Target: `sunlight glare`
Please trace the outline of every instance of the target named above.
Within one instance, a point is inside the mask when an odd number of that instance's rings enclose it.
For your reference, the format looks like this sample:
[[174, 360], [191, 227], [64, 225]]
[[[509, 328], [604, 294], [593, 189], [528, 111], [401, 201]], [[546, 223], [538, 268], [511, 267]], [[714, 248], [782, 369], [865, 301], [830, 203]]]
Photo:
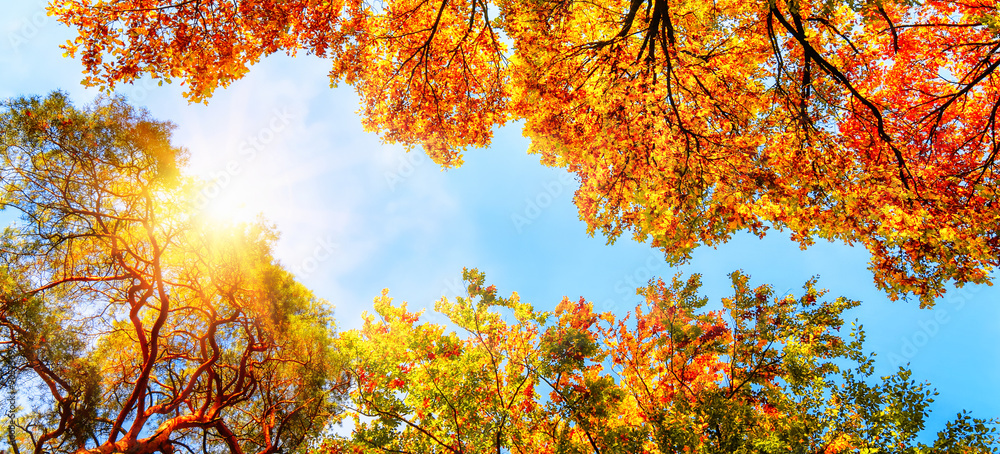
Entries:
[[200, 191], [199, 200], [200, 211], [198, 215], [210, 223], [224, 225], [246, 223], [252, 222], [261, 214], [271, 217], [280, 207], [270, 191], [266, 191], [266, 185], [258, 184], [250, 179], [235, 179], [223, 187], [218, 181], [210, 182]]

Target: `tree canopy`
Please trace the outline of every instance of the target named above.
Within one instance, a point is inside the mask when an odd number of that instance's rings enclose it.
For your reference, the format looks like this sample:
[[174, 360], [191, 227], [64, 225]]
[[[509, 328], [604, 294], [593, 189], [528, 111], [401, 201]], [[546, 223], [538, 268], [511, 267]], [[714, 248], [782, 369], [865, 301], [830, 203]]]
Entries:
[[13, 452], [146, 453], [198, 452], [270, 453], [295, 451], [320, 435], [337, 408], [337, 400], [345, 384], [332, 343], [335, 336], [329, 307], [297, 282], [270, 255], [275, 233], [264, 225], [207, 226], [196, 215], [188, 181], [177, 172], [185, 154], [169, 143], [172, 125], [149, 118], [147, 113], [118, 99], [104, 99], [84, 109], [73, 108], [61, 92], [46, 97], [5, 100], [0, 117], [0, 207], [22, 215], [0, 238], [0, 344], [8, 360], [3, 388], [20, 396], [9, 403], [27, 406], [4, 416], [7, 441]]
[[770, 228], [786, 231], [805, 248], [818, 238], [863, 244], [872, 255], [870, 267], [877, 285], [894, 298], [914, 295], [929, 306], [949, 283], [985, 283], [1000, 257], [997, 171], [1000, 45], [997, 3], [984, 0], [770, 0], [766, 1], [628, 0], [581, 1], [487, 0], [292, 1], [54, 0], [49, 11], [80, 32], [65, 48], [85, 64], [86, 84], [109, 88], [146, 76], [185, 83], [191, 101], [202, 101], [248, 72], [251, 65], [273, 52], [304, 52], [331, 59], [330, 83], [349, 83], [360, 93], [365, 125], [389, 141], [422, 146], [442, 166], [460, 165], [463, 149], [489, 145], [493, 127], [518, 120], [543, 163], [568, 168], [581, 182], [575, 201], [590, 233], [602, 232], [611, 241], [628, 232], [662, 249], [671, 263], [684, 262], [697, 245], [717, 245], [741, 230], [763, 236]]
[[[919, 440], [935, 392], [905, 369], [874, 380], [874, 356], [863, 351], [864, 331], [857, 325], [844, 337], [842, 312], [859, 304], [844, 298], [829, 300], [812, 279], [804, 284], [801, 296], [776, 294], [768, 285], [753, 287], [745, 273], [731, 273], [733, 296], [721, 300], [721, 309], [707, 311], [698, 276], [653, 281], [636, 292], [645, 300], [631, 315], [595, 314], [589, 301], [564, 298], [552, 312], [538, 312], [515, 293], [503, 298], [478, 270], [465, 270], [466, 297], [440, 300], [435, 307], [458, 331], [420, 320], [420, 315], [393, 303], [385, 289], [360, 329], [336, 333], [329, 305], [301, 285], [271, 255], [276, 232], [263, 223], [232, 225], [208, 224], [197, 210], [197, 181], [182, 174], [186, 153], [170, 143], [172, 126], [117, 98], [103, 98], [80, 110], [59, 93], [4, 101], [0, 117], [0, 207], [20, 212], [20, 220], [0, 235], [0, 389], [7, 392], [9, 409], [0, 419], [7, 432], [2, 443], [14, 453], [209, 453], [348, 452], [677, 453], [988, 453], [1000, 448], [995, 421], [960, 414], [928, 444]], [[334, 424], [352, 418], [349, 429]]]
[[537, 312], [515, 293], [504, 299], [477, 269], [464, 272], [469, 296], [439, 300], [435, 306], [459, 332], [431, 323], [419, 323], [420, 315], [392, 302], [386, 293], [375, 299], [375, 314], [367, 315], [362, 329], [343, 333], [343, 350], [352, 360], [353, 386], [347, 407], [356, 424], [350, 436], [331, 437], [324, 445], [330, 453], [629, 453], [990, 453], [1000, 448], [995, 423], [960, 413], [929, 445], [918, 441], [934, 391], [904, 370], [873, 380], [874, 355], [863, 352], [864, 331], [853, 325], [848, 338], [840, 334], [843, 311], [859, 303], [842, 298], [826, 300], [813, 279], [805, 283], [801, 296], [777, 295], [769, 285], [751, 287], [748, 276], [738, 272], [730, 274], [735, 294], [722, 300], [722, 310], [706, 311], [707, 299], [698, 295], [700, 276], [653, 282], [637, 291], [646, 301], [621, 320], [609, 313], [596, 314], [588, 301], [563, 299], [552, 312]]

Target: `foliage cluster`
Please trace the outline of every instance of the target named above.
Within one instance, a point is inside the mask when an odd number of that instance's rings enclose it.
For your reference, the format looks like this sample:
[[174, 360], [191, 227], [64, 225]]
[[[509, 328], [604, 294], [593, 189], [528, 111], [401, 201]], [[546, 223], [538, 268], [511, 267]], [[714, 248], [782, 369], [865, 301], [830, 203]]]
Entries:
[[185, 154], [168, 142], [172, 125], [150, 119], [147, 113], [118, 99], [103, 99], [83, 110], [74, 108], [60, 92], [45, 98], [20, 98], [4, 102], [0, 118], [0, 207], [21, 213], [20, 220], [0, 236], [0, 345], [8, 358], [4, 391], [17, 389], [22, 410], [4, 416], [8, 447], [14, 452], [76, 452], [81, 453], [202, 451], [223, 446], [230, 452], [275, 453], [284, 446], [298, 447], [324, 428], [328, 418], [337, 412], [336, 400], [343, 385], [329, 309], [280, 266], [270, 254], [275, 233], [263, 224], [222, 229], [204, 224], [191, 205], [191, 184], [177, 170]]
[[827, 453], [991, 453], [999, 447], [994, 421], [983, 421], [962, 413], [929, 445], [917, 441], [935, 393], [926, 384], [913, 381], [907, 369], [873, 380], [874, 355], [863, 353], [864, 331], [854, 325], [848, 338], [841, 337], [842, 312], [859, 303], [841, 298], [828, 301], [812, 280], [804, 284], [802, 296], [776, 295], [769, 286], [752, 287], [741, 271], [730, 274], [735, 294], [722, 300], [723, 310], [705, 311], [707, 299], [699, 296], [700, 276], [666, 282], [659, 280], [638, 291], [646, 301], [620, 321], [609, 313], [595, 314], [589, 301], [564, 299], [551, 313], [535, 311], [515, 294], [503, 299], [476, 269], [464, 271], [469, 296], [440, 300], [435, 306], [461, 334], [446, 331], [445, 326], [418, 322], [420, 315], [392, 302], [385, 291], [375, 302], [376, 315], [367, 316], [362, 330], [342, 334], [344, 352], [353, 359], [351, 374], [353, 384], [347, 406], [355, 422], [352, 436], [327, 440], [323, 452], [342, 453], [438, 452], [443, 453]]
[[[748, 275], [732, 273], [733, 296], [722, 301], [722, 310], [704, 311], [707, 300], [698, 295], [699, 276], [654, 282], [639, 291], [646, 303], [624, 318], [594, 313], [588, 301], [563, 299], [552, 313], [537, 312], [515, 294], [503, 299], [476, 269], [463, 272], [469, 295], [435, 305], [462, 334], [419, 320], [420, 314], [393, 305], [385, 290], [360, 330], [336, 333], [328, 306], [295, 281], [270, 255], [275, 233], [262, 223], [224, 227], [206, 223], [192, 203], [197, 182], [178, 172], [186, 154], [169, 143], [171, 127], [118, 99], [103, 99], [77, 110], [58, 92], [47, 97], [6, 100], [0, 121], [3, 132], [2, 204], [22, 215], [0, 238], [0, 346], [10, 411], [0, 419], [7, 431], [4, 443], [12, 452], [135, 453], [214, 452], [270, 454], [280, 452], [719, 452], [873, 453], [988, 452], [997, 447], [995, 422], [960, 414], [930, 446], [917, 442], [934, 393], [905, 370], [873, 382], [873, 357], [862, 352], [863, 331], [856, 326], [848, 339], [841, 337], [842, 312], [859, 303], [841, 298], [828, 302], [809, 280], [801, 297], [775, 295], [769, 286], [750, 287]], [[334, 424], [349, 417], [354, 421], [350, 436], [338, 435]]]
[[517, 119], [543, 163], [568, 169], [581, 181], [575, 201], [591, 235], [601, 231], [611, 242], [627, 232], [662, 249], [670, 263], [684, 262], [698, 245], [717, 245], [741, 230], [763, 236], [770, 228], [786, 231], [805, 248], [819, 238], [863, 245], [872, 255], [870, 267], [876, 284], [893, 298], [912, 296], [929, 306], [949, 283], [985, 283], [1000, 258], [997, 179], [1000, 41], [997, 36], [998, 4], [988, 0], [604, 0], [597, 2], [566, 0], [236, 0], [119, 0], [54, 0], [49, 11], [81, 34], [63, 47], [85, 65], [86, 84], [109, 88], [147, 76], [186, 83], [190, 100], [201, 101], [245, 74], [261, 57], [277, 52], [307, 52], [331, 60], [331, 83], [347, 82], [360, 94], [365, 125], [388, 141], [417, 145], [443, 166], [459, 165], [464, 148], [488, 146], [493, 127]]
[[[996, 422], [959, 414], [929, 445], [918, 441], [934, 392], [904, 369], [878, 380], [859, 325], [842, 337], [843, 312], [859, 303], [841, 298], [828, 301], [810, 280], [799, 297], [778, 295], [738, 271], [731, 275], [734, 293], [712, 312], [698, 293], [699, 277], [653, 282], [638, 292], [646, 301], [625, 318], [594, 313], [588, 301], [564, 299], [551, 313], [536, 311], [514, 294], [504, 299], [476, 269], [464, 272], [468, 295], [435, 306], [457, 330], [425, 322], [383, 293], [361, 330], [336, 333], [330, 307], [304, 287], [271, 255], [277, 233], [263, 222], [231, 226], [210, 225], [192, 204], [199, 182], [182, 174], [186, 153], [169, 142], [172, 126], [117, 98], [104, 98], [80, 110], [58, 94], [5, 100], [0, 107], [0, 209], [17, 211], [22, 218], [0, 235], [0, 382], [8, 400], [3, 446], [15, 453], [339, 452], [964, 453], [997, 452]], [[565, 167], [580, 180], [576, 203], [589, 231], [614, 240], [627, 232], [662, 249], [671, 264], [686, 261], [696, 246], [724, 243], [737, 231], [787, 230], [804, 248], [818, 238], [861, 244], [871, 252], [873, 280], [892, 298], [915, 296], [928, 307], [948, 284], [987, 283], [1000, 255], [997, 171], [1000, 49], [997, 2], [979, 0], [604, 0], [600, 2], [519, 0], [53, 0], [48, 11], [80, 32], [64, 49], [85, 66], [85, 84], [110, 89], [143, 76], [185, 83], [190, 101], [205, 101], [269, 53], [305, 51], [331, 60], [331, 84], [350, 83], [361, 95], [364, 124], [388, 141], [420, 146], [443, 167], [460, 165], [466, 148], [488, 146], [494, 126], [520, 120], [543, 164]], [[337, 432], [335, 422], [352, 420], [351, 434]]]

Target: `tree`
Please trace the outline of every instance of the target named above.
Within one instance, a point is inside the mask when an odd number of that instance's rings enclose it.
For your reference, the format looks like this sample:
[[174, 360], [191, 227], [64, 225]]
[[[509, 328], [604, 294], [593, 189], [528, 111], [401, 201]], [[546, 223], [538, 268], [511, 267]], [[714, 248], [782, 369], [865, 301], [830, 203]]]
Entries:
[[859, 304], [841, 297], [828, 302], [810, 279], [799, 297], [775, 295], [770, 286], [750, 287], [748, 275], [732, 272], [733, 296], [722, 300], [721, 310], [704, 311], [708, 299], [699, 296], [700, 276], [653, 282], [638, 292], [646, 301], [620, 321], [610, 313], [594, 314], [588, 301], [563, 299], [552, 313], [536, 312], [515, 294], [503, 299], [476, 269], [464, 272], [469, 296], [440, 301], [434, 306], [462, 333], [446, 332], [445, 326], [418, 322], [421, 314], [393, 304], [386, 291], [375, 302], [376, 315], [367, 316], [363, 329], [343, 333], [344, 350], [351, 356], [352, 383], [349, 410], [356, 422], [352, 435], [329, 438], [324, 444], [326, 452], [569, 453], [721, 453], [990, 453], [1000, 447], [995, 420], [974, 419], [964, 412], [944, 428], [930, 446], [917, 441], [935, 393], [928, 384], [911, 381], [908, 369], [873, 381], [874, 355], [863, 353], [864, 331], [855, 325], [848, 340], [841, 336], [842, 312]]
[[524, 358], [536, 355], [534, 340], [538, 334], [531, 323], [510, 325], [488, 307], [506, 307], [523, 316], [530, 316], [530, 307], [520, 302], [515, 294], [509, 299], [495, 298], [495, 288], [482, 287], [483, 276], [474, 270], [465, 273], [471, 294], [482, 298], [477, 300], [461, 298], [453, 303], [441, 301], [437, 308], [471, 336], [466, 340], [453, 333], [444, 333], [444, 327], [428, 324], [414, 325], [420, 315], [392, 305], [386, 290], [374, 303], [379, 318], [366, 314], [364, 326], [359, 330], [342, 333], [340, 349], [350, 358], [353, 383], [349, 408], [355, 424], [354, 437], [356, 448], [372, 452], [497, 452], [505, 448], [521, 447], [520, 452], [532, 445], [527, 428], [533, 424], [531, 410], [535, 404], [534, 387], [537, 381], [526, 367]]
[[190, 187], [197, 184], [178, 173], [186, 153], [170, 144], [171, 124], [157, 121], [121, 100], [104, 98], [82, 110], [72, 107], [63, 93], [4, 101], [0, 119], [2, 167], [0, 173], [0, 208], [21, 212], [20, 221], [5, 230], [0, 242], [0, 344], [20, 378], [2, 383], [5, 391], [16, 389], [25, 407], [2, 418], [12, 432], [6, 441], [11, 452], [140, 453], [206, 452], [269, 453], [297, 451], [306, 447], [335, 414], [342, 380], [339, 361], [332, 345], [334, 327], [328, 306], [295, 281], [270, 255], [275, 232], [262, 223], [227, 227], [205, 224], [193, 207]]
[[819, 238], [862, 244], [872, 253], [871, 267], [876, 284], [894, 298], [916, 295], [922, 305], [930, 305], [948, 283], [987, 283], [1000, 255], [996, 206], [1000, 47], [997, 4], [990, 1], [925, 0], [769, 0], [765, 1], [611, 0], [596, 2], [513, 0], [272, 1], [54, 0], [49, 11], [81, 33], [64, 47], [86, 67], [85, 84], [111, 88], [144, 75], [183, 82], [192, 101], [205, 101], [215, 89], [242, 77], [259, 58], [278, 51], [311, 53], [332, 60], [331, 82], [352, 84], [361, 96], [365, 125], [389, 141], [420, 145], [443, 166], [460, 165], [463, 149], [489, 145], [492, 127], [519, 119], [543, 163], [574, 171], [581, 183], [575, 200], [590, 233], [603, 232], [611, 242], [628, 231], [662, 249], [671, 263], [684, 262], [697, 245], [717, 245], [741, 230], [762, 236], [770, 229], [787, 230], [804, 248]]

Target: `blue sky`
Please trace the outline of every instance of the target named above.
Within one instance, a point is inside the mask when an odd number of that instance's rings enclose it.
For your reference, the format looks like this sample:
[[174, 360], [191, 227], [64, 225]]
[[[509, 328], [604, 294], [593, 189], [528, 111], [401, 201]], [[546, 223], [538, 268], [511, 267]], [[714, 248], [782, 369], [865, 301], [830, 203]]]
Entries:
[[[551, 310], [563, 295], [594, 301], [597, 310], [624, 313], [639, 303], [633, 289], [653, 276], [702, 273], [705, 293], [715, 301], [730, 293], [727, 273], [740, 268], [752, 276], [753, 284], [771, 283], [777, 292], [798, 291], [809, 276], [820, 275], [819, 287], [864, 303], [846, 315], [863, 323], [868, 336], [867, 349], [877, 354], [876, 374], [892, 373], [899, 361], [910, 361], [914, 379], [930, 381], [938, 392], [929, 426], [935, 431], [964, 407], [979, 417], [1000, 417], [1000, 403], [995, 387], [1000, 381], [1000, 288], [972, 285], [944, 296], [933, 310], [920, 310], [915, 302], [890, 302], [872, 283], [866, 250], [824, 242], [804, 251], [777, 231], [763, 240], [745, 234], [716, 249], [700, 247], [689, 265], [669, 268], [658, 251], [625, 238], [609, 246], [603, 237], [588, 237], [572, 203], [575, 181], [561, 169], [545, 168], [525, 152], [528, 145], [517, 124], [498, 130], [492, 148], [467, 152], [464, 167], [443, 171], [417, 150], [407, 155], [402, 147], [382, 144], [376, 135], [364, 132], [357, 114], [358, 100], [350, 87], [328, 88], [329, 63], [316, 58], [275, 56], [262, 62], [244, 79], [217, 93], [207, 106], [186, 104], [178, 87], [145, 83], [122, 87], [117, 91], [149, 109], [155, 118], [176, 122], [175, 143], [191, 150], [191, 172], [218, 181], [206, 209], [246, 216], [261, 210], [283, 232], [276, 251], [278, 258], [318, 295], [334, 304], [341, 330], [359, 326], [360, 316], [383, 287], [412, 307], [432, 307], [435, 299], [456, 294], [462, 267], [477, 267], [505, 294], [515, 290], [538, 309]], [[70, 30], [44, 14], [44, 3], [1, 0], [0, 19], [0, 98], [66, 90], [78, 106], [92, 100], [99, 92], [81, 87], [81, 64], [63, 57], [57, 46], [74, 36]]]

